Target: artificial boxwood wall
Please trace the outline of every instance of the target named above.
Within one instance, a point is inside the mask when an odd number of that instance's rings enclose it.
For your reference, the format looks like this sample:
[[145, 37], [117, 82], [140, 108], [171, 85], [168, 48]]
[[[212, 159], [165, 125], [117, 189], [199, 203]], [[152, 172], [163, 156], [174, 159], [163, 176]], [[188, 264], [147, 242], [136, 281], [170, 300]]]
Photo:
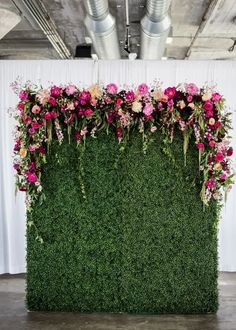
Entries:
[[195, 313], [216, 312], [218, 303], [217, 280], [217, 207], [215, 202], [211, 201], [209, 206], [204, 209], [199, 194], [201, 188], [198, 164], [198, 152], [192, 142], [188, 152], [187, 165], [184, 166], [182, 146], [183, 138], [177, 135], [172, 144], [167, 148], [160, 133], [156, 131], [154, 141], [150, 146], [145, 156], [142, 151], [142, 141], [140, 135], [132, 136], [124, 152], [119, 153], [119, 145], [115, 137], [99, 134], [98, 138], [87, 138], [83, 160], [86, 201], [82, 196], [79, 179], [80, 168], [79, 159], [79, 150], [73, 141], [70, 145], [65, 140], [61, 146], [54, 140], [44, 168], [42, 180], [46, 199], [41, 206], [37, 200], [32, 213], [28, 214], [29, 220], [33, 220], [44, 240], [42, 245], [35, 238], [34, 227], [29, 228], [27, 234], [28, 245], [27, 250], [27, 304], [30, 310], [100, 312], [159, 313]]

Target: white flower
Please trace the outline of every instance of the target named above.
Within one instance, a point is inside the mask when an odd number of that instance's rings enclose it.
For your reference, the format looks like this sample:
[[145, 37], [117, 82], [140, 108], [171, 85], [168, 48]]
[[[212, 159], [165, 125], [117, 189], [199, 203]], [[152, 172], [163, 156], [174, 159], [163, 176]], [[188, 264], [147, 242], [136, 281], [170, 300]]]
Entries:
[[136, 101], [134, 101], [132, 105], [132, 110], [137, 113], [141, 112], [142, 110], [142, 104], [140, 102]]

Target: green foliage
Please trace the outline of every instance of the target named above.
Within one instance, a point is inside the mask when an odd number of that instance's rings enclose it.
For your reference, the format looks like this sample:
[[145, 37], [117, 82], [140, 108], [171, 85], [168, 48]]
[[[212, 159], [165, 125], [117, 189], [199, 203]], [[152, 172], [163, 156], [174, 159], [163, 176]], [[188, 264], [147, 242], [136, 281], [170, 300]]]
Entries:
[[[187, 164], [183, 165], [183, 138], [177, 135], [172, 144], [163, 144], [163, 138], [158, 131], [144, 156], [142, 149], [142, 139], [139, 135], [133, 136], [122, 151], [114, 137], [101, 134], [97, 139], [87, 138], [85, 150], [76, 147], [76, 143], [64, 141], [61, 147], [53, 140], [42, 177], [45, 196], [42, 206], [37, 200], [32, 212], [28, 214], [28, 220], [34, 222], [44, 242], [40, 244], [35, 238], [34, 226], [28, 227], [27, 238], [28, 242], [27, 255], [27, 303], [29, 310], [99, 312], [160, 313], [199, 313], [216, 312], [218, 304], [217, 277], [217, 223], [218, 215], [216, 202], [212, 202], [204, 210], [199, 195], [201, 188], [197, 151], [190, 139]], [[83, 181], [83, 191], [81, 191], [81, 177]], [[82, 178], [80, 172], [83, 168]]]

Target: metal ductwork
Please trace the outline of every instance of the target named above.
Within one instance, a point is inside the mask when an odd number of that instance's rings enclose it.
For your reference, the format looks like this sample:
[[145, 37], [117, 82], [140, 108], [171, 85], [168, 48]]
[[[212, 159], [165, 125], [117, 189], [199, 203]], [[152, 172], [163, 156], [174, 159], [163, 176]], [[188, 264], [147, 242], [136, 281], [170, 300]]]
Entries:
[[115, 19], [109, 12], [108, 1], [106, 0], [86, 0], [84, 1], [87, 13], [85, 20], [85, 25], [88, 31], [90, 38], [92, 39], [93, 45], [98, 57], [101, 59], [120, 59], [120, 52]]
[[140, 59], [151, 59], [155, 60], [160, 59], [163, 55], [165, 50], [166, 40], [168, 36], [171, 24], [170, 17], [168, 16], [168, 12], [171, 0], [147, 0], [146, 9], [146, 14], [141, 21], [141, 42]]

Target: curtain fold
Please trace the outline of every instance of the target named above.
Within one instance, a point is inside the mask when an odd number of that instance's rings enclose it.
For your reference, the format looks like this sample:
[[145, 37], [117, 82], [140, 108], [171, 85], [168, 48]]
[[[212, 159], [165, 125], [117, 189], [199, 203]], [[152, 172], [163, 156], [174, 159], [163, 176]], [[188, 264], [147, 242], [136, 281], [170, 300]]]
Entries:
[[[218, 90], [225, 96], [227, 103], [233, 113], [233, 146], [235, 150], [234, 163], [236, 159], [236, 99], [235, 94], [236, 72], [236, 62], [226, 61], [136, 61], [123, 60], [105, 61], [79, 60], [51, 61], [0, 61], [0, 273], [18, 273], [25, 272], [25, 217], [24, 194], [19, 192], [15, 197], [14, 172], [12, 168], [12, 153], [14, 142], [13, 132], [15, 123], [13, 118], [9, 116], [8, 109], [15, 106], [17, 97], [9, 86], [18, 76], [24, 81], [30, 80], [34, 83], [43, 85], [45, 87], [53, 83], [58, 84], [73, 83], [81, 87], [87, 87], [92, 84], [97, 83], [105, 84], [113, 82], [121, 87], [134, 86], [143, 82], [150, 84], [157, 80], [163, 83], [163, 87], [171, 86], [183, 82], [193, 82], [200, 86], [206, 83], [217, 86]], [[236, 271], [236, 259], [234, 255], [236, 250], [236, 242], [235, 238], [236, 230], [236, 202], [236, 184], [230, 193], [226, 204], [222, 211], [222, 217], [219, 227], [219, 270], [224, 271]]]

